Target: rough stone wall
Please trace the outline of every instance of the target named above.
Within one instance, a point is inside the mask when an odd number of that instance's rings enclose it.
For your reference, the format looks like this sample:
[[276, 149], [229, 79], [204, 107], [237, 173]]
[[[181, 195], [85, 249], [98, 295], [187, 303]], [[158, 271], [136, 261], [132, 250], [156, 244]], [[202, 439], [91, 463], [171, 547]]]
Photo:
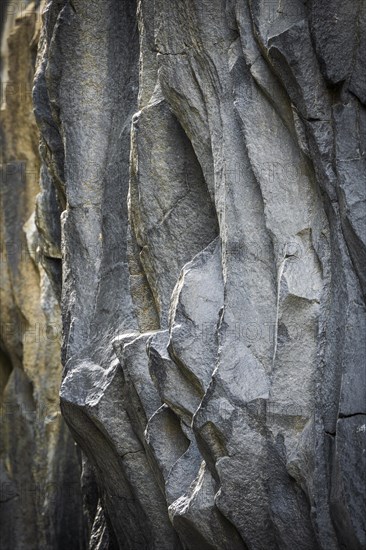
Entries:
[[37, 198], [36, 219], [40, 254], [54, 293], [61, 303], [63, 332], [61, 410], [82, 453], [82, 483], [91, 548], [139, 549], [360, 550], [366, 548], [366, 314], [365, 310], [366, 200], [366, 3], [316, 0], [48, 0], [44, 9], [33, 91], [34, 109], [41, 136], [41, 193]]
[[5, 550], [74, 549], [84, 548], [84, 525], [80, 484], [80, 470], [74, 442], [61, 415], [59, 404], [59, 387], [61, 382], [60, 337], [61, 331], [60, 308], [42, 264], [39, 248], [40, 239], [35, 223], [36, 196], [39, 192], [40, 159], [38, 152], [38, 132], [32, 109], [32, 82], [41, 20], [39, 9], [34, 3], [9, 2], [1, 4], [1, 24], [2, 30], [0, 138], [1, 167], [0, 240], [1, 266], [0, 302], [1, 306], [0, 363], [0, 547]]

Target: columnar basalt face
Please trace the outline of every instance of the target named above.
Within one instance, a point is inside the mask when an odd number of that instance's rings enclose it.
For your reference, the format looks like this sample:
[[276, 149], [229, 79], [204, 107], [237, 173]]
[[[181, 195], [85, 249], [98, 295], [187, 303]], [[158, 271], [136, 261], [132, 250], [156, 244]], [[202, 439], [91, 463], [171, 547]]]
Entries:
[[36, 210], [37, 237], [47, 280], [61, 306], [63, 328], [61, 410], [82, 455], [82, 481], [90, 548], [150, 549], [355, 550], [366, 549], [366, 321], [365, 296], [366, 232], [366, 68], [365, 64], [366, 4], [361, 0], [352, 3], [291, 0], [110, 0], [48, 0], [44, 7], [33, 92], [34, 110], [41, 136], [41, 187]]

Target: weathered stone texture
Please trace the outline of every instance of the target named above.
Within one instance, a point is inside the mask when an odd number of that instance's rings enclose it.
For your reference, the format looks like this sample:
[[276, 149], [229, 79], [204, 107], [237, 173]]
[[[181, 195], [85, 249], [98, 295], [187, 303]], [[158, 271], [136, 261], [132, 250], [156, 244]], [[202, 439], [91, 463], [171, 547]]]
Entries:
[[61, 307], [63, 328], [61, 410], [82, 453], [82, 483], [90, 534], [89, 548], [151, 549], [356, 550], [366, 549], [366, 321], [365, 298], [366, 231], [366, 159], [365, 2], [278, 0], [48, 0], [44, 9], [33, 90], [34, 110], [41, 135], [41, 189], [36, 210], [37, 237], [45, 271]]
[[[36, 198], [40, 190], [39, 183], [40, 160], [38, 152], [39, 137], [32, 107], [32, 84], [41, 22], [39, 5], [25, 2], [3, 2], [1, 8], [1, 28], [2, 32], [0, 138], [1, 170], [1, 259], [0, 409], [0, 547], [5, 549], [79, 549], [85, 547], [84, 525], [80, 481], [80, 471], [75, 443], [61, 415], [59, 404], [59, 388], [62, 370], [60, 351], [61, 322], [59, 305], [41, 261], [40, 246], [42, 234], [38, 232], [35, 223]], [[38, 215], [37, 223], [51, 230], [57, 223], [57, 214], [44, 219]], [[54, 194], [52, 184], [49, 197]]]

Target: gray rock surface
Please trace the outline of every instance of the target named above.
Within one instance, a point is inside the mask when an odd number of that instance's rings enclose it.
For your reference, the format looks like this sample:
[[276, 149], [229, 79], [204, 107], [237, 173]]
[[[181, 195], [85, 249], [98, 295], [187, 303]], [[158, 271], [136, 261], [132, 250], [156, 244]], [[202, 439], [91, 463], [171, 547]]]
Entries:
[[131, 549], [366, 550], [366, 157], [365, 2], [281, 0], [48, 0], [44, 8], [33, 91], [34, 111], [40, 132], [41, 176], [36, 212], [37, 237], [47, 279], [61, 305], [63, 378], [60, 391], [61, 410], [82, 455], [82, 486], [90, 549]]

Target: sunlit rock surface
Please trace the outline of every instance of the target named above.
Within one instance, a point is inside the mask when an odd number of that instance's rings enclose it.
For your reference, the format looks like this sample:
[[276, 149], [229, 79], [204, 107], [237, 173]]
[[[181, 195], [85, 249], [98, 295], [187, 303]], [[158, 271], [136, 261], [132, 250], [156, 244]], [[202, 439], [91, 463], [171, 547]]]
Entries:
[[1, 85], [0, 138], [1, 172], [0, 297], [1, 309], [0, 360], [0, 547], [5, 550], [74, 549], [85, 548], [86, 524], [83, 516], [79, 461], [74, 441], [60, 413], [59, 397], [62, 369], [60, 354], [61, 321], [59, 304], [43, 266], [40, 244], [43, 240], [35, 225], [51, 227], [57, 224], [57, 216], [45, 220], [40, 213], [36, 216], [36, 202], [39, 191], [40, 158], [38, 153], [39, 137], [32, 110], [32, 86], [39, 34], [41, 25], [40, 10], [34, 3], [20, 2], [2, 2], [1, 7]]

